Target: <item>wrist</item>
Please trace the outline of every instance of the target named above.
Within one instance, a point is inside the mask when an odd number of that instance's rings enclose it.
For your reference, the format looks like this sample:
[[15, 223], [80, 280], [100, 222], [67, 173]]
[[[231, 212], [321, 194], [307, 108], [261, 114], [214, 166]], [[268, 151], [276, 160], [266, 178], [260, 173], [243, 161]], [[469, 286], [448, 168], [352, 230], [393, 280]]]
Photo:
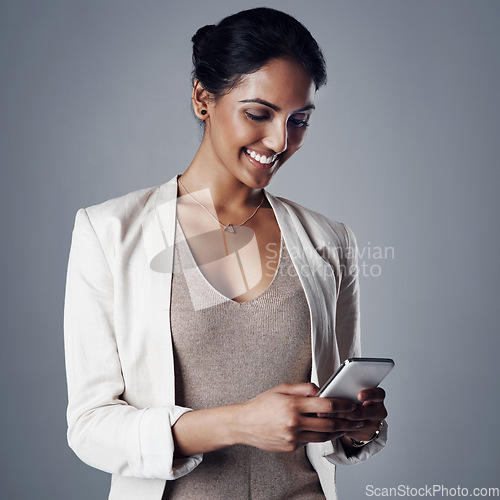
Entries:
[[229, 406], [227, 417], [228, 418], [227, 425], [228, 438], [230, 445], [228, 446], [241, 445], [252, 445], [252, 443], [248, 432], [246, 432], [247, 427], [245, 421], [245, 416], [249, 413], [245, 402]]
[[239, 405], [233, 405], [224, 406], [203, 410], [207, 412], [206, 416], [207, 420], [207, 426], [211, 435], [211, 439], [219, 444], [218, 448], [222, 448], [232, 446], [239, 444], [240, 435], [238, 422], [239, 420]]
[[235, 408], [231, 406], [220, 407], [191, 411], [184, 414], [179, 418], [172, 428], [172, 433], [175, 445], [175, 453], [179, 456], [189, 456], [197, 454], [210, 452], [236, 444], [238, 438], [237, 425], [234, 419]]
[[357, 432], [355, 438], [348, 435], [344, 435], [340, 440], [345, 450], [349, 450], [353, 455], [358, 450], [362, 448], [378, 438], [384, 426], [384, 421], [382, 421], [377, 429], [368, 437], [358, 437]]
[[222, 427], [224, 434], [223, 438], [226, 444], [225, 446], [233, 446], [239, 444], [246, 444], [244, 442], [241, 421], [242, 411], [242, 404], [235, 404], [219, 408], [223, 411], [223, 415], [220, 416], [223, 422]]
[[380, 433], [380, 429], [377, 429], [369, 439], [365, 440], [359, 440], [359, 441], [349, 437], [351, 446], [355, 448], [359, 448], [363, 447], [371, 442], [377, 438]]

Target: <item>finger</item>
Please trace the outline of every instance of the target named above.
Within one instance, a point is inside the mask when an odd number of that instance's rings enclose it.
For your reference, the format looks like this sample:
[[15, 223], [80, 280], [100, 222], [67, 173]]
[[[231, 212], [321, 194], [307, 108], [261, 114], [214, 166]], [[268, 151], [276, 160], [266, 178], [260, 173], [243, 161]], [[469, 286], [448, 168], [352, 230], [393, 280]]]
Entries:
[[342, 432], [351, 432], [357, 430], [366, 424], [362, 421], [357, 421], [335, 418], [304, 417], [300, 420], [298, 428], [302, 431], [309, 431], [328, 434]]
[[370, 401], [373, 402], [383, 402], [385, 398], [386, 393], [383, 389], [379, 387], [374, 387], [376, 388], [371, 388], [362, 390], [358, 393], [357, 397], [359, 401], [364, 402]]
[[331, 416], [340, 413], [348, 413], [353, 411], [359, 406], [349, 400], [345, 399], [310, 397], [308, 398], [301, 398], [296, 401], [298, 410], [302, 413], [307, 414], [311, 414]]
[[366, 406], [361, 406], [357, 411], [360, 418], [368, 422], [374, 422], [379, 423], [386, 418], [388, 414], [386, 409], [382, 403]]
[[272, 390], [283, 394], [300, 396], [307, 397], [312, 397], [316, 395], [319, 389], [315, 384], [311, 383], [307, 383], [291, 384], [284, 383], [279, 385]]
[[367, 421], [379, 422], [386, 418], [388, 414], [386, 409], [383, 403], [368, 402], [367, 404], [357, 405], [357, 408], [353, 412], [339, 413], [335, 417], [351, 420], [358, 421], [362, 420]]
[[323, 413], [318, 413], [314, 416], [321, 418], [348, 418], [352, 419], [352, 415], [360, 405], [356, 404], [351, 405], [348, 403], [343, 403], [338, 402], [334, 406], [335, 411], [329, 413], [321, 412]]

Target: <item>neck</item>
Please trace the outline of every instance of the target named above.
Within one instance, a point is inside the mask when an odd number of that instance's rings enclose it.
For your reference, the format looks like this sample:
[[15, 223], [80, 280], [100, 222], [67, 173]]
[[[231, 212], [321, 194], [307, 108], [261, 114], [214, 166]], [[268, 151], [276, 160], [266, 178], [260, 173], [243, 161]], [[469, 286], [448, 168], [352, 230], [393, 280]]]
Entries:
[[224, 167], [215, 168], [211, 166], [216, 162], [205, 161], [199, 151], [188, 168], [182, 175], [182, 183], [188, 191], [192, 193], [202, 189], [209, 189], [214, 204], [216, 209], [227, 212], [237, 212], [242, 209], [246, 209], [249, 207], [255, 207], [261, 202], [263, 195], [263, 190], [251, 188], [237, 179]]

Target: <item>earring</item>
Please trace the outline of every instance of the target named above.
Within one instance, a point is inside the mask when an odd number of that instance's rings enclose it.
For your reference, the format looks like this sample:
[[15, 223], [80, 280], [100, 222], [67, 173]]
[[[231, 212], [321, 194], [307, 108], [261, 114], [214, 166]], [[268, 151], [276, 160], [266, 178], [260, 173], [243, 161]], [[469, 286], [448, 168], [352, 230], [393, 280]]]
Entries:
[[202, 115], [206, 115], [207, 114], [207, 110], [203, 109], [202, 108], [201, 113]]

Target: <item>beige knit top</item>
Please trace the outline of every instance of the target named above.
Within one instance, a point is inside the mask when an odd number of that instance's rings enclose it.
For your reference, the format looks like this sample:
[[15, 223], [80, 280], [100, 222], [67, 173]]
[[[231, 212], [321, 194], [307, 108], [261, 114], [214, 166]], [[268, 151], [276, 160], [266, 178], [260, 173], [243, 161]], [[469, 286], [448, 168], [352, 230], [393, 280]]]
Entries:
[[[174, 346], [176, 391], [176, 404], [196, 409], [232, 404], [245, 401], [283, 382], [296, 383], [309, 381], [311, 370], [311, 342], [309, 309], [301, 284], [283, 240], [281, 244], [280, 260], [273, 281], [262, 294], [248, 301], [240, 303], [226, 298], [209, 283], [198, 268], [178, 222], [177, 225], [171, 307], [171, 328]], [[325, 500], [317, 475], [307, 459], [304, 447], [292, 453], [270, 453], [248, 446], [239, 445], [205, 454], [202, 462], [193, 472], [166, 484], [163, 500], [218, 500], [287, 500], [291, 499], [312, 500]]]

